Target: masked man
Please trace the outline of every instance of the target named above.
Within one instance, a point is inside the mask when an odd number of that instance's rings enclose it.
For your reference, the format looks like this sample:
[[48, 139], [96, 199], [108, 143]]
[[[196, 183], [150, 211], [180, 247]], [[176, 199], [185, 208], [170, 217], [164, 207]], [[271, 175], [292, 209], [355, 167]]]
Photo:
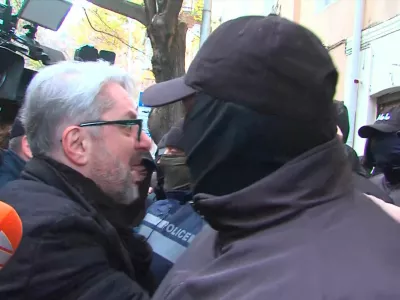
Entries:
[[396, 205], [400, 206], [400, 139], [398, 133], [400, 130], [400, 107], [398, 106], [386, 111], [379, 115], [375, 123], [371, 125], [364, 126], [359, 129], [359, 133], [360, 137], [368, 139], [366, 143], [366, 157], [370, 159], [370, 164], [375, 166], [376, 169], [381, 173], [371, 178], [371, 181], [388, 193]]

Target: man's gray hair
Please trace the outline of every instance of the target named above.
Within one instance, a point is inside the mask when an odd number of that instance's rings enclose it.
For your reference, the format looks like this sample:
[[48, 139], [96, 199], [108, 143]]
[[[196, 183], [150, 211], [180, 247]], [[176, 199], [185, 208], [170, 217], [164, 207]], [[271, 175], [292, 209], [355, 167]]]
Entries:
[[102, 114], [111, 107], [112, 103], [109, 99], [98, 99], [100, 91], [104, 84], [112, 82], [120, 84], [132, 98], [136, 96], [136, 91], [132, 80], [128, 73], [116, 66], [112, 66], [105, 62], [62, 62], [42, 69], [33, 79], [27, 89], [21, 116], [21, 120], [25, 128], [28, 141], [33, 155], [44, 154], [49, 154], [60, 146], [61, 134], [66, 127], [84, 122], [99, 120]]

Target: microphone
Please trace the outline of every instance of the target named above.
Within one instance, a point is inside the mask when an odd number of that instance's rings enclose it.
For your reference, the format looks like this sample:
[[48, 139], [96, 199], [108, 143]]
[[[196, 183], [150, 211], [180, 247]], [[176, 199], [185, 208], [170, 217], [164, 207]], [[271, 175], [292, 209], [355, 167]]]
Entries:
[[0, 270], [2, 269], [12, 256], [15, 252], [19, 245], [22, 238], [22, 234], [23, 230], [22, 222], [18, 214], [13, 207], [5, 203], [0, 201]]

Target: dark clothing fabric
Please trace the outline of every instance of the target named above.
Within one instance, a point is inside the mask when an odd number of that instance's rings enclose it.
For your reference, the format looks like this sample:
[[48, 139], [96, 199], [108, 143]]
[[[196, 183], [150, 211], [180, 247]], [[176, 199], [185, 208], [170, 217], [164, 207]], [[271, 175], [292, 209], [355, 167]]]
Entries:
[[370, 179], [360, 175], [356, 173], [353, 173], [353, 179], [354, 185], [360, 192], [377, 197], [387, 203], [394, 204], [396, 203], [394, 201], [391, 197], [390, 192], [386, 189], [385, 189], [378, 185], [372, 184], [371, 183]]
[[26, 163], [23, 159], [18, 156], [18, 154], [11, 150], [1, 150], [0, 157], [0, 188], [7, 184], [9, 182], [20, 178], [21, 173]]
[[400, 206], [400, 184], [394, 185], [390, 184], [386, 179], [384, 174], [380, 174], [370, 178], [370, 182], [371, 181], [377, 186], [390, 196], [393, 201], [393, 204]]
[[184, 124], [184, 135], [181, 140], [186, 155], [194, 193], [205, 193], [215, 195], [225, 195], [241, 190], [270, 174], [292, 159], [305, 152], [336, 137], [336, 125], [332, 126], [330, 133], [313, 131], [315, 124], [305, 122], [301, 123], [274, 115], [263, 115], [245, 107], [232, 103], [219, 100], [204, 94], [198, 94], [193, 107], [187, 115]]
[[351, 147], [346, 144], [344, 145], [345, 149], [345, 152], [349, 162], [353, 171], [354, 172], [358, 174], [367, 178], [369, 177], [368, 173], [361, 164], [360, 160], [355, 150]]
[[343, 145], [336, 139], [309, 151], [289, 162], [275, 172], [244, 189], [232, 194], [218, 197], [201, 194], [194, 196], [194, 207], [212, 227], [203, 230], [170, 271], [155, 294], [153, 300], [226, 299], [245, 300], [260, 299], [305, 299], [309, 300], [332, 299], [375, 300], [379, 299], [394, 300], [400, 299], [400, 288], [398, 281], [400, 274], [400, 263], [398, 256], [400, 249], [400, 226], [379, 207], [355, 188], [351, 170], [342, 149]]
[[176, 261], [182, 254], [193, 240], [195, 236], [199, 233], [205, 224], [203, 219], [196, 213], [188, 202], [192, 197], [190, 193], [186, 191], [175, 191], [167, 193], [167, 199], [155, 202], [148, 210], [147, 214], [138, 232], [145, 237], [153, 249], [153, 260], [151, 266], [151, 270], [155, 277], [158, 285], [160, 283]]
[[11, 182], [0, 191], [0, 199], [14, 207], [23, 221], [23, 239], [13, 258], [0, 272], [0, 299], [16, 300], [20, 299], [39, 300], [68, 299], [90, 300], [107, 299], [148, 299], [147, 291], [152, 292], [153, 284], [149, 268], [151, 257], [151, 249], [141, 236], [132, 234], [132, 229], [123, 225], [126, 220], [124, 216], [117, 220], [118, 215], [122, 209], [111, 205], [112, 200], [101, 191], [94, 182], [68, 167], [48, 158], [33, 158], [27, 165], [22, 174], [22, 179]]
[[370, 176], [365, 168], [361, 164], [360, 160], [355, 150], [351, 147], [345, 144], [345, 153], [348, 159], [348, 161], [352, 169], [353, 173], [353, 177], [354, 185], [359, 191], [364, 193], [370, 195], [374, 196], [388, 203], [394, 204], [393, 200], [389, 194], [388, 190], [378, 185], [371, 185], [369, 180]]

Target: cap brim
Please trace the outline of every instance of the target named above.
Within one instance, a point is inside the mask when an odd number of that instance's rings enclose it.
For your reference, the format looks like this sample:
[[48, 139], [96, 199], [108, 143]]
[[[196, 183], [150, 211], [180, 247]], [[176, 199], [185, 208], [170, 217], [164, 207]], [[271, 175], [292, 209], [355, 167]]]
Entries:
[[395, 126], [390, 124], [381, 123], [379, 124], [367, 125], [360, 128], [358, 132], [359, 136], [362, 138], [369, 138], [379, 133], [394, 133], [400, 130], [399, 129], [399, 128]]
[[142, 97], [142, 101], [145, 106], [152, 107], [158, 107], [173, 103], [181, 100], [196, 93], [196, 90], [186, 85], [184, 81], [184, 77], [178, 78], [156, 84], [148, 88], [143, 92]]

